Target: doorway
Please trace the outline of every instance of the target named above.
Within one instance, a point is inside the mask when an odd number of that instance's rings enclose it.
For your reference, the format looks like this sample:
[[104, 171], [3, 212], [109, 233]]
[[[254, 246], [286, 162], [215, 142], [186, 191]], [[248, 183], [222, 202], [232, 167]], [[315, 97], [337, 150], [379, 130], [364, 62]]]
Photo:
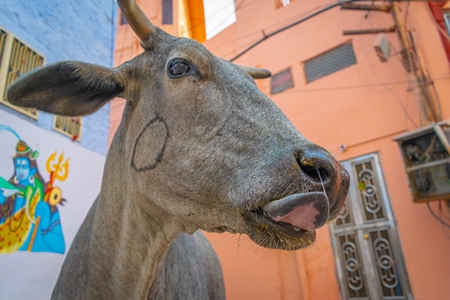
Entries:
[[341, 163], [350, 174], [351, 181], [350, 188], [343, 211], [334, 223], [330, 225], [330, 232], [334, 252], [341, 295], [343, 299], [391, 299], [408, 300], [413, 299], [407, 275], [400, 243], [388, 195], [384, 182], [383, 175], [378, 155], [372, 154], [352, 159]]

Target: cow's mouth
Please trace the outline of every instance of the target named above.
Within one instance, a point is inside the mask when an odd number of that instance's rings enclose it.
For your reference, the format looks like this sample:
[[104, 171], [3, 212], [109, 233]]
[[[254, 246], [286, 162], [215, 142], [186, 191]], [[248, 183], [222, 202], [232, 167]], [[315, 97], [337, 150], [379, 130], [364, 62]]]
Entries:
[[329, 202], [326, 194], [319, 192], [294, 194], [281, 199], [272, 201], [255, 209], [247, 211], [244, 215], [245, 220], [251, 226], [248, 234], [254, 241], [262, 246], [272, 248], [280, 248], [288, 250], [298, 249], [309, 245], [314, 242], [316, 235], [315, 230], [323, 225], [328, 221], [329, 213]]

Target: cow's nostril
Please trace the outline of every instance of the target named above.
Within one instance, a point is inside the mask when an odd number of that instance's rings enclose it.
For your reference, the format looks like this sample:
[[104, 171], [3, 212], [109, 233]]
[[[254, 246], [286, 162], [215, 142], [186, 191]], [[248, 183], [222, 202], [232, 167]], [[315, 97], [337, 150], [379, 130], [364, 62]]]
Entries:
[[324, 183], [329, 181], [330, 177], [329, 173], [325, 168], [318, 166], [314, 164], [313, 160], [304, 157], [302, 158], [297, 158], [297, 162], [300, 168], [309, 178], [313, 179], [313, 181], [320, 183]]

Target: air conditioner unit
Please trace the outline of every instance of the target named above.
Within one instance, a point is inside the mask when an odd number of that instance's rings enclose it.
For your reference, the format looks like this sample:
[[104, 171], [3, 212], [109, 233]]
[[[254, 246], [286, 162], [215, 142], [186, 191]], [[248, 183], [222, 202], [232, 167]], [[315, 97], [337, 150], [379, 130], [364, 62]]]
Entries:
[[450, 121], [447, 120], [403, 134], [393, 139], [398, 142], [402, 156], [405, 169], [408, 176], [410, 187], [414, 198], [414, 202], [420, 203], [435, 200], [450, 200]]

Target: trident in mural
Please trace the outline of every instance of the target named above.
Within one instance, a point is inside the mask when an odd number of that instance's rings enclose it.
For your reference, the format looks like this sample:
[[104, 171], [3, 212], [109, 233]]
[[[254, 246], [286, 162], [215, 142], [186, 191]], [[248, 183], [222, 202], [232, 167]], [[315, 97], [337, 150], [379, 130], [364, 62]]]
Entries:
[[46, 169], [50, 176], [50, 180], [46, 189], [44, 197], [44, 201], [53, 205], [59, 204], [62, 200], [61, 195], [61, 190], [58, 188], [53, 186], [55, 180], [58, 180], [62, 182], [66, 180], [68, 176], [69, 164], [69, 159], [67, 158], [63, 164], [64, 158], [64, 154], [61, 154], [56, 162], [55, 161], [58, 152], [54, 152], [48, 157], [46, 164]]
[[37, 160], [39, 155], [38, 151], [33, 151], [19, 136], [14, 130], [4, 125], [0, 125], [0, 130], [7, 130], [11, 132], [19, 139], [13, 159], [14, 173], [8, 181], [0, 176], [0, 253], [9, 253], [17, 251], [46, 252], [65, 253], [65, 244], [57, 205], [63, 205], [64, 200], [60, 189], [54, 186], [55, 180], [64, 181], [68, 178], [69, 159], [65, 159], [62, 153], [56, 160], [57, 152], [51, 154], [46, 163], [46, 168], [50, 175], [50, 181], [45, 182], [38, 169]]

